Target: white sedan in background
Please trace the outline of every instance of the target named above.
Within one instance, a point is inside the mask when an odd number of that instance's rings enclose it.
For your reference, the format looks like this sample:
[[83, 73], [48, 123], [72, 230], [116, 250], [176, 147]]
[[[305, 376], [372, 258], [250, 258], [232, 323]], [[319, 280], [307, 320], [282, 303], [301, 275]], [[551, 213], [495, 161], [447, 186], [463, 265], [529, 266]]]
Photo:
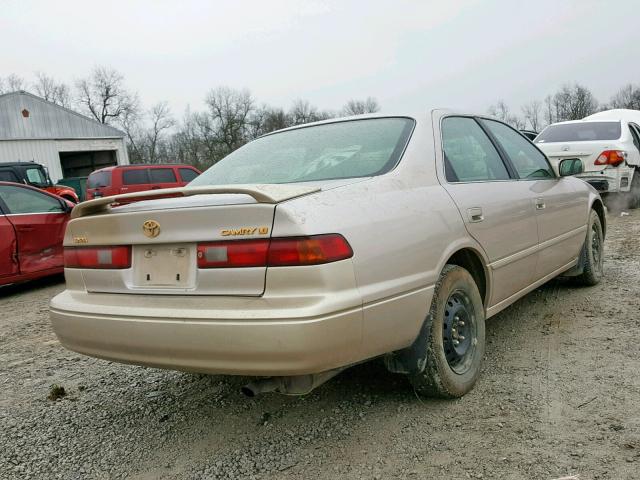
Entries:
[[535, 138], [535, 143], [547, 156], [556, 170], [562, 159], [578, 158], [582, 163], [584, 172], [577, 176], [588, 182], [601, 193], [608, 206], [616, 208], [636, 208], [640, 206], [640, 112], [631, 110], [612, 110], [594, 114], [582, 120], [561, 122], [549, 125]]
[[350, 365], [381, 356], [391, 371], [406, 374], [418, 392], [448, 398], [463, 396], [476, 384], [485, 352], [485, 321], [540, 285], [561, 274], [575, 276], [582, 284], [593, 285], [601, 281], [606, 214], [595, 189], [570, 175], [581, 172], [579, 160], [562, 161], [558, 176], [544, 155], [518, 131], [494, 119], [435, 110], [414, 115], [375, 115], [326, 121], [275, 132], [255, 140], [230, 154], [184, 188], [119, 195], [88, 201], [75, 207], [64, 240], [67, 289], [51, 301], [51, 321], [63, 346], [82, 353], [121, 362], [207, 373], [259, 376], [263, 378], [244, 387], [248, 395], [270, 390], [291, 394], [305, 393]]

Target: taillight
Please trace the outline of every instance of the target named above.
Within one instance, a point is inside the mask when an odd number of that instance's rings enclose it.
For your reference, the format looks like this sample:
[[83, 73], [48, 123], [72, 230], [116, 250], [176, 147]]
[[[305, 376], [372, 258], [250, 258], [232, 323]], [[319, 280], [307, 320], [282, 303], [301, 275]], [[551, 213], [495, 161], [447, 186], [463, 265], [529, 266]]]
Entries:
[[237, 267], [250, 267], [265, 266], [269, 244], [268, 238], [263, 240], [249, 240], [227, 241], [204, 243], [198, 244], [197, 250], [198, 268], [204, 268]]
[[624, 162], [628, 154], [624, 151], [616, 150], [608, 150], [602, 152], [594, 162], [595, 165], [606, 165], [617, 166]]
[[353, 252], [347, 241], [340, 234], [326, 234], [306, 237], [287, 237], [258, 240], [225, 241], [202, 243], [198, 245], [198, 268], [222, 268], [272, 266], [287, 266], [314, 265], [333, 262], [353, 257]]
[[102, 269], [125, 269], [131, 266], [131, 246], [102, 246], [98, 247], [64, 247], [64, 264], [65, 268]]

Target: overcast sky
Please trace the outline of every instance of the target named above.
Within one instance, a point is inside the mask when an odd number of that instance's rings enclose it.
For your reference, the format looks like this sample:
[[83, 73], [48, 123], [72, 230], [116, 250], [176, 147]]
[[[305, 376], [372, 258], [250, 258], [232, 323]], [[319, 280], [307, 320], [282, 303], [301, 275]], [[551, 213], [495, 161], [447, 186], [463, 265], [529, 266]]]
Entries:
[[305, 98], [321, 108], [338, 109], [350, 98], [376, 97], [386, 111], [438, 106], [480, 111], [502, 98], [515, 110], [531, 99], [542, 98], [567, 82], [578, 81], [591, 89], [600, 101], [606, 101], [623, 83], [640, 83], [640, 9], [638, 0], [534, 0], [346, 1], [299, 1], [277, 0], [247, 1], [120, 1], [62, 0], [56, 1], [0, 0], [0, 77], [13, 73], [32, 79], [34, 71], [42, 71], [68, 83], [87, 74], [94, 65], [110, 65], [123, 74], [130, 89], [137, 91], [146, 106], [166, 99], [179, 117], [187, 105], [199, 110], [208, 89], [221, 85], [250, 89], [258, 101], [287, 108], [295, 98]]

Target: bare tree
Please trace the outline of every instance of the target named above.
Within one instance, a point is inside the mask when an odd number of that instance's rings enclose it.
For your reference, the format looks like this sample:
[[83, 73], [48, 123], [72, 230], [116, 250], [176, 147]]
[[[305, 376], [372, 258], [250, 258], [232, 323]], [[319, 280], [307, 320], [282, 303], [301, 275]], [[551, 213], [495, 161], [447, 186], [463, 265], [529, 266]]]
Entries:
[[527, 104], [522, 107], [522, 111], [525, 121], [528, 122], [531, 129], [536, 132], [540, 131], [541, 123], [540, 117], [542, 112], [543, 103], [538, 100], [533, 100]]
[[640, 86], [631, 84], [623, 86], [611, 99], [610, 104], [610, 108], [623, 109], [633, 109], [640, 110]]
[[104, 67], [96, 67], [88, 78], [82, 79], [77, 82], [77, 101], [84, 108], [99, 122], [105, 124], [117, 123], [129, 111], [137, 110], [139, 102], [138, 97], [127, 90], [124, 85], [124, 77], [116, 70]]
[[300, 99], [294, 100], [294, 102], [289, 113], [293, 125], [298, 125], [318, 121], [319, 117], [317, 107], [313, 106], [306, 100]]
[[347, 116], [364, 114], [369, 113], [374, 113], [379, 111], [380, 107], [376, 99], [372, 97], [368, 97], [364, 100], [359, 100], [353, 99], [348, 101], [345, 105], [342, 110], [343, 115]]
[[206, 101], [208, 108], [208, 119], [200, 119], [200, 123], [212, 141], [222, 147], [225, 155], [241, 146], [249, 140], [248, 132], [249, 128], [248, 121], [254, 109], [254, 100], [248, 90], [235, 90], [228, 87], [218, 87], [209, 92]]
[[585, 87], [576, 83], [572, 85], [570, 84], [565, 85], [552, 97], [552, 107], [554, 111], [555, 121], [576, 120], [581, 119], [597, 111], [598, 109], [598, 102], [590, 91]]
[[493, 105], [489, 107], [488, 112], [490, 115], [504, 122], [509, 124], [518, 129], [524, 128], [524, 124], [523, 120], [516, 115], [512, 114], [507, 104], [502, 100], [500, 100]]
[[46, 100], [68, 108], [71, 106], [71, 96], [69, 87], [66, 84], [57, 82], [54, 78], [42, 72], [35, 72], [36, 80], [33, 85], [34, 88], [37, 94]]
[[26, 86], [25, 80], [21, 77], [15, 74], [11, 74], [4, 78], [0, 77], [0, 94], [8, 93], [16, 91], [25, 90]]
[[158, 152], [162, 143], [162, 137], [164, 133], [175, 125], [175, 121], [171, 113], [167, 102], [160, 102], [155, 105], [149, 110], [148, 114], [150, 118], [150, 127], [147, 132], [146, 137], [147, 141], [148, 159], [149, 163], [157, 163], [159, 158]]

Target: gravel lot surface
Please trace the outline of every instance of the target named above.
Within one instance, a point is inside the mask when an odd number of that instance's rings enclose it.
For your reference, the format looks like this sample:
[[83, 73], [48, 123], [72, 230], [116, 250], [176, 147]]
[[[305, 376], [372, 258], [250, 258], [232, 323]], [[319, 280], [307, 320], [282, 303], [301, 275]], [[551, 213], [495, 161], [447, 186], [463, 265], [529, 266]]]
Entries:
[[[562, 281], [552, 281], [487, 322], [487, 356], [479, 383], [469, 395], [453, 402], [418, 398], [404, 378], [390, 374], [376, 361], [348, 370], [306, 397], [284, 397], [272, 393], [248, 400], [238, 392], [245, 378], [194, 375], [122, 365], [85, 357], [61, 348], [48, 321], [48, 300], [64, 288], [60, 278], [0, 290], [0, 479], [133, 479], [298, 478], [515, 479], [550, 479], [579, 474], [579, 479], [640, 479], [640, 210], [626, 217], [609, 217], [604, 283], [594, 288], [575, 288]], [[54, 401], [47, 398], [54, 383], [65, 388], [66, 395]]]

